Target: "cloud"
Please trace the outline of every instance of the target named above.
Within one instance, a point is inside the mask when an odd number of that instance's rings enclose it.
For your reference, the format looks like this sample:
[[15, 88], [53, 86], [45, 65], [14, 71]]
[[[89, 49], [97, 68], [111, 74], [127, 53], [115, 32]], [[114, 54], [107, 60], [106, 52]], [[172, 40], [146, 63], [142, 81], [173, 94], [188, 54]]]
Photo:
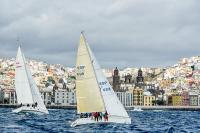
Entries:
[[50, 1], [46, 0], [41, 1], [39, 0], [18, 0], [14, 1], [10, 0], [2, 0], [0, 3], [0, 57], [15, 57], [17, 46], [16, 41], [19, 36], [22, 43], [22, 47], [25, 53], [26, 57], [44, 60], [49, 63], [57, 63], [69, 66], [75, 66], [76, 55], [80, 33], [84, 29], [89, 44], [94, 52], [102, 67], [107, 67], [111, 68], [117, 66], [122, 67], [126, 67], [130, 66], [135, 67], [151, 67], [166, 66], [174, 64], [178, 61], [179, 58], [199, 55], [200, 48], [199, 41], [200, 28], [199, 24], [200, 20], [199, 10], [200, 2], [196, 0], [185, 1], [181, 0], [122, 0], [113, 0], [109, 1], [105, 0], [97, 1], [84, 0], [86, 1], [79, 0], [75, 1], [69, 0]]

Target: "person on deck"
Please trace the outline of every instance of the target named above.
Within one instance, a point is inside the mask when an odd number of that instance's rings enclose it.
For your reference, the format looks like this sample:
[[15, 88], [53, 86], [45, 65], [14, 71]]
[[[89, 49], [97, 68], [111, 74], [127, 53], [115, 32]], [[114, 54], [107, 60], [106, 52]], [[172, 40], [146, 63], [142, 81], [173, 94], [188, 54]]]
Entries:
[[85, 117], [86, 118], [88, 118], [88, 114], [86, 112]]
[[95, 119], [95, 112], [92, 112], [91, 116], [92, 114], [91, 119]]
[[88, 113], [88, 117], [91, 117], [92, 115], [92, 113]]
[[80, 118], [83, 118], [83, 113], [81, 113], [80, 116]]
[[98, 121], [98, 113], [96, 111], [94, 114], [95, 121], [99, 122]]
[[108, 121], [108, 115], [107, 110], [104, 115], [104, 121]]
[[38, 103], [36, 101], [35, 103], [35, 107], [37, 107]]
[[101, 113], [97, 112], [97, 117], [99, 121], [100, 119], [100, 114]]
[[99, 120], [102, 120], [103, 114], [101, 111], [99, 114]]

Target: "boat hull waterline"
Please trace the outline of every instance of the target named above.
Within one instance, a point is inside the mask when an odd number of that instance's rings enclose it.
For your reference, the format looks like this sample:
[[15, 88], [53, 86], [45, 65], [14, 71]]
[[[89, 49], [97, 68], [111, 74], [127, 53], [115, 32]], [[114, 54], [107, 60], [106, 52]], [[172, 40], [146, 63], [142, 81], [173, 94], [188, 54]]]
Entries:
[[82, 125], [91, 124], [108, 124], [112, 123], [127, 124], [131, 124], [131, 118], [128, 118], [127, 116], [127, 118], [115, 116], [109, 116], [109, 117], [108, 121], [104, 121], [103, 119], [98, 121], [93, 120], [95, 119], [89, 118], [80, 118], [76, 120], [73, 122], [72, 121], [71, 127], [74, 127]]
[[22, 107], [15, 109], [11, 112], [16, 113], [26, 113], [39, 114], [49, 114], [48, 111], [44, 110], [39, 109], [41, 108], [34, 107], [36, 108], [23, 106]]

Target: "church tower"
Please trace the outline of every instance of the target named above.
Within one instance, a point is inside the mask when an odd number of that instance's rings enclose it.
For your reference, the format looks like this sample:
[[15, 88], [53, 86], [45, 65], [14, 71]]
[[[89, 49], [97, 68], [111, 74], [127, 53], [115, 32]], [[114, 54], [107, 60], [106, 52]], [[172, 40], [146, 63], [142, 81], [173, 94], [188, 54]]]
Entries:
[[141, 69], [138, 70], [138, 76], [137, 74], [136, 80], [135, 87], [143, 88], [143, 90], [145, 86], [144, 81], [143, 73]]
[[113, 78], [113, 90], [116, 92], [120, 91], [120, 80], [119, 71], [117, 67], [116, 67], [114, 71]]

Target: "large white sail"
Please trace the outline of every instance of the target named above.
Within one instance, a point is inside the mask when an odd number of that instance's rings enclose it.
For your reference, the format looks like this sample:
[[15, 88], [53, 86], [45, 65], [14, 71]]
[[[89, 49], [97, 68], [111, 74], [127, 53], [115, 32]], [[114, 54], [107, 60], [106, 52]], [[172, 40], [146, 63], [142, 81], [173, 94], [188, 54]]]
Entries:
[[76, 91], [77, 103], [77, 107], [78, 113], [91, 112], [101, 112], [105, 111], [105, 109], [103, 101], [97, 80], [95, 72], [93, 67], [91, 58], [89, 53], [88, 50], [84, 36], [81, 34], [79, 47], [78, 50], [77, 60], [76, 67]]
[[28, 64], [26, 64], [26, 60], [24, 55], [21, 51], [21, 49], [19, 46], [16, 60], [15, 85], [17, 96], [18, 105], [19, 104], [33, 104], [37, 103], [37, 108], [42, 111], [46, 113], [48, 113], [48, 111], [45, 106], [38, 88], [33, 78]]
[[21, 49], [19, 46], [16, 59], [15, 76], [15, 86], [17, 97], [18, 104], [30, 104], [34, 103], [32, 94], [31, 89], [29, 83], [28, 77], [26, 69], [26, 64], [25, 64], [26, 62], [24, 57], [21, 51]]
[[98, 83], [99, 83], [99, 87], [101, 91], [101, 94], [103, 98], [106, 110], [109, 114], [110, 115], [114, 116], [129, 117], [124, 107], [120, 101], [119, 100], [115, 93], [104, 74], [103, 74], [102, 70], [88, 44], [87, 48], [88, 47], [92, 62], [93, 62], [93, 66], [95, 70], [96, 75]]

